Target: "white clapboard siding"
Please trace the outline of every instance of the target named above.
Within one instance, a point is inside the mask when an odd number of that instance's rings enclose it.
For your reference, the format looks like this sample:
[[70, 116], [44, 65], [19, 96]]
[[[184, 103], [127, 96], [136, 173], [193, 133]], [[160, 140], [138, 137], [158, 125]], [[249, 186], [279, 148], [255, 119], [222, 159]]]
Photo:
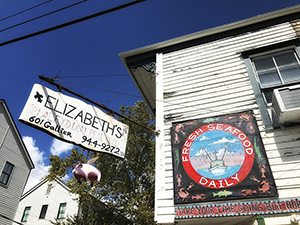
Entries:
[[174, 219], [174, 214], [172, 158], [170, 135], [170, 127], [172, 122], [214, 116], [227, 113], [253, 109], [265, 148], [279, 193], [279, 198], [294, 198], [300, 195], [300, 159], [288, 155], [298, 154], [297, 146], [300, 146], [300, 128], [266, 131], [260, 113], [241, 53], [248, 50], [262, 47], [294, 39], [296, 35], [289, 22], [246, 33], [214, 41], [164, 54], [160, 58], [162, 66], [159, 76], [163, 83], [156, 96], [165, 96], [156, 103], [161, 106], [163, 112], [157, 111], [160, 115], [163, 114], [165, 124], [156, 123], [159, 127], [163, 128], [163, 146], [157, 159], [160, 171], [157, 176], [160, 185], [156, 192], [156, 203], [155, 217], [158, 223], [171, 223]]
[[[199, 46], [193, 47], [172, 53], [173, 54], [164, 55], [164, 62], [168, 64], [164, 64], [164, 73], [169, 70], [173, 71], [181, 67], [180, 65], [190, 66], [191, 65], [186, 63], [190, 62], [192, 65], [197, 64], [195, 60], [200, 59], [205, 59], [200, 63], [208, 62], [209, 57], [213, 57], [210, 52], [216, 50], [220, 54], [228, 54], [227, 51], [230, 52], [234, 51], [236, 49], [240, 49], [245, 47], [245, 35], [241, 35], [234, 38], [234, 43], [230, 41], [233, 39], [231, 37], [223, 39], [223, 42], [219, 40], [214, 42], [210, 42]], [[282, 36], [287, 36], [288, 39], [295, 37], [295, 33], [291, 33], [291, 27], [289, 23], [285, 23], [263, 30], [258, 31], [254, 33], [248, 33], [247, 36], [248, 39], [246, 49], [251, 49], [258, 46], [271, 44], [274, 39], [282, 40]], [[272, 28], [272, 39], [270, 39], [270, 31]], [[255, 39], [259, 36], [260, 40], [258, 43]], [[184, 56], [182, 56], [182, 51], [186, 52]], [[221, 52], [218, 50], [222, 50]]]
[[[58, 216], [59, 207], [61, 203], [66, 203], [66, 206], [64, 214], [64, 218], [71, 217], [78, 214], [78, 204], [76, 199], [78, 199], [78, 195], [71, 193], [69, 188], [60, 180], [53, 181], [43, 180], [38, 184], [23, 195], [20, 201], [17, 212], [15, 217], [15, 221], [21, 222], [23, 215], [25, 207], [31, 206], [28, 218], [26, 224], [50, 225], [52, 220], [53, 223]], [[48, 205], [47, 211], [44, 219], [40, 219], [39, 217], [43, 205]], [[51, 184], [51, 188], [49, 190], [49, 184]]]
[[[21, 139], [8, 110], [4, 101], [0, 99], [0, 175], [7, 161], [8, 162], [14, 165], [8, 184], [5, 186], [1, 184], [0, 189], [0, 214], [7, 217], [12, 220], [14, 218], [20, 198], [24, 188], [29, 173], [33, 166], [29, 161], [30, 159], [28, 158], [27, 151], [24, 146]], [[0, 224], [4, 224], [8, 225], [13, 223], [12, 222], [0, 216]]]
[[[284, 164], [277, 164], [277, 165], [275, 164], [271, 166], [272, 172], [275, 173], [279, 173], [294, 170], [300, 170], [300, 162], [295, 162], [297, 163], [292, 162], [288, 162]], [[281, 174], [280, 177], [282, 176]]]
[[[234, 42], [232, 42], [232, 38], [228, 38], [210, 43], [178, 51], [174, 54], [163, 55], [168, 65], [164, 65], [164, 79], [168, 77], [171, 74], [175, 75], [174, 72], [178, 72], [187, 70], [196, 67], [201, 66], [201, 71], [203, 68], [209, 67], [212, 69], [216, 66], [211, 67], [212, 63], [220, 62], [230, 60], [235, 54], [240, 52], [246, 50], [269, 45], [279, 42], [281, 42], [283, 37], [287, 39], [287, 40], [295, 38], [295, 32], [291, 33], [291, 27], [289, 23], [283, 25], [279, 25], [269, 29], [254, 33], [251, 33], [247, 35], [248, 40], [246, 44], [244, 34], [234, 38]], [[272, 33], [272, 37], [270, 40], [270, 31], [274, 33]], [[257, 38], [260, 38], [259, 42], [257, 42]], [[212, 56], [211, 52], [216, 53]], [[200, 49], [206, 48], [204, 51]], [[183, 58], [182, 54], [186, 55]], [[181, 79], [178, 76], [177, 79]]]
[[291, 20], [291, 25], [292, 25], [297, 35], [300, 37], [300, 19], [292, 21]]

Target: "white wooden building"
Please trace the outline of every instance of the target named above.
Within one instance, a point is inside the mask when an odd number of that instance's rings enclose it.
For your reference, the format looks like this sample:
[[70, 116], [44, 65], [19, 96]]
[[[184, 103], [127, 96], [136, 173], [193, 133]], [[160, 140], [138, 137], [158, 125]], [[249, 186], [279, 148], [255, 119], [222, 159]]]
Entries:
[[0, 98], [0, 224], [4, 224], [6, 225], [13, 224], [13, 220], [23, 191], [30, 172], [34, 167], [34, 165], [26, 148], [21, 137], [7, 106], [6, 102]]
[[[121, 59], [135, 82], [145, 100], [156, 117], [156, 130], [160, 132], [156, 139], [155, 219], [158, 224], [278, 224], [297, 224], [300, 217], [300, 152], [300, 90], [299, 86], [300, 82], [300, 5], [292, 7], [206, 30], [126, 52], [120, 54]], [[184, 173], [175, 175], [176, 166], [182, 167], [191, 155], [192, 149], [184, 150], [196, 139], [185, 130], [187, 126], [198, 121], [215, 127], [219, 118], [230, 121], [238, 117], [236, 113], [249, 112], [253, 113], [253, 121], [257, 124], [258, 135], [255, 140], [261, 139], [267, 167], [271, 169], [271, 174], [266, 177], [261, 165], [256, 165], [262, 181], [248, 171], [244, 179], [257, 184], [257, 189], [241, 189], [239, 195], [243, 190], [245, 194], [235, 198], [227, 198], [235, 192], [238, 185], [224, 188], [221, 178], [211, 181], [208, 186], [202, 187], [204, 176], [197, 182], [193, 177], [200, 174], [195, 170], [192, 176], [187, 169]], [[197, 188], [205, 191], [207, 195], [198, 194], [199, 199], [193, 199], [191, 190]], [[263, 156], [251, 151], [254, 161]], [[191, 182], [189, 187], [180, 186], [185, 179]], [[181, 134], [181, 146], [174, 144]], [[179, 146], [180, 156], [176, 159], [176, 146]], [[213, 199], [220, 190], [218, 201]], [[252, 143], [252, 150], [257, 148], [256, 143]], [[268, 195], [272, 187], [275, 194]], [[239, 124], [246, 122], [245, 117]], [[207, 201], [210, 191], [212, 196]], [[238, 132], [244, 131], [239, 127]], [[218, 183], [223, 186], [216, 187]]]
[[78, 214], [78, 202], [75, 200], [79, 197], [75, 194], [71, 193], [69, 188], [66, 185], [66, 184], [58, 179], [54, 181], [50, 181], [46, 179], [44, 180], [28, 191], [22, 195], [15, 218], [14, 220], [20, 223], [28, 225], [48, 225], [52, 224], [51, 221], [54, 222], [58, 219], [58, 221], [64, 221], [68, 217], [74, 216]]

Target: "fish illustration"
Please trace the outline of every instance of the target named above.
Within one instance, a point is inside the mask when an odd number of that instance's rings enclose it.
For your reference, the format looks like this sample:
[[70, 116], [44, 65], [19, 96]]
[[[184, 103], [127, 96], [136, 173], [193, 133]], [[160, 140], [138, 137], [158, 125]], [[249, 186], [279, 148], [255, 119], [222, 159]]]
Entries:
[[254, 142], [254, 148], [259, 160], [263, 159], [262, 158], [262, 156], [260, 152], [259, 146], [257, 145], [257, 141], [255, 137]]
[[209, 123], [214, 122], [219, 120], [219, 118], [208, 118], [202, 121], [205, 123]]
[[175, 152], [175, 158], [177, 169], [180, 161], [180, 158], [179, 149], [175, 149], [174, 154]]
[[213, 197], [219, 196], [220, 197], [224, 196], [225, 197], [229, 196], [227, 195], [232, 195], [232, 192], [230, 191], [222, 190], [224, 191], [220, 191], [217, 193], [213, 193]]

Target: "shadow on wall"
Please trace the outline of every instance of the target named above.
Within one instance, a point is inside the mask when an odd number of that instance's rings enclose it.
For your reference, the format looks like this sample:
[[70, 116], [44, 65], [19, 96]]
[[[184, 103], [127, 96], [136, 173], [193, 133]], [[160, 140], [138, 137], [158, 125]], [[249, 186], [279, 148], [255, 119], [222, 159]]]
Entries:
[[[300, 143], [300, 126], [295, 126], [291, 127], [284, 127], [277, 129], [273, 130], [272, 132], [268, 132], [267, 136], [271, 136], [274, 135], [274, 151], [272, 147], [272, 143], [268, 143], [265, 145], [270, 145], [269, 151], [268, 158], [276, 161], [276, 162], [280, 160], [284, 163], [295, 162], [298, 166], [298, 162], [300, 165], [300, 147], [299, 149]], [[276, 151], [278, 152], [276, 155]], [[275, 158], [280, 157], [277, 159]]]

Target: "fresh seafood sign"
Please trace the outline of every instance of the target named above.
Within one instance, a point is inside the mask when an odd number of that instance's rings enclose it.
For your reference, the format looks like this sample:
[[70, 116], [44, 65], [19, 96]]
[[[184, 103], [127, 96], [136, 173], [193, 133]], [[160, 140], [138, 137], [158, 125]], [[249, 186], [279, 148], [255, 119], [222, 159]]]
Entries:
[[108, 153], [118, 157], [124, 158], [129, 129], [127, 125], [120, 122], [105, 113], [99, 109], [75, 98], [70, 97], [58, 92], [53, 91], [45, 87], [35, 83], [24, 108], [19, 118], [19, 121], [41, 130], [61, 140], [79, 145], [90, 150]]
[[175, 203], [185, 203], [247, 198], [252, 198], [272, 196], [278, 196], [277, 191], [257, 125], [256, 121], [251, 110], [239, 113], [228, 115], [173, 123], [171, 129], [171, 134], [173, 161], [174, 199]]

